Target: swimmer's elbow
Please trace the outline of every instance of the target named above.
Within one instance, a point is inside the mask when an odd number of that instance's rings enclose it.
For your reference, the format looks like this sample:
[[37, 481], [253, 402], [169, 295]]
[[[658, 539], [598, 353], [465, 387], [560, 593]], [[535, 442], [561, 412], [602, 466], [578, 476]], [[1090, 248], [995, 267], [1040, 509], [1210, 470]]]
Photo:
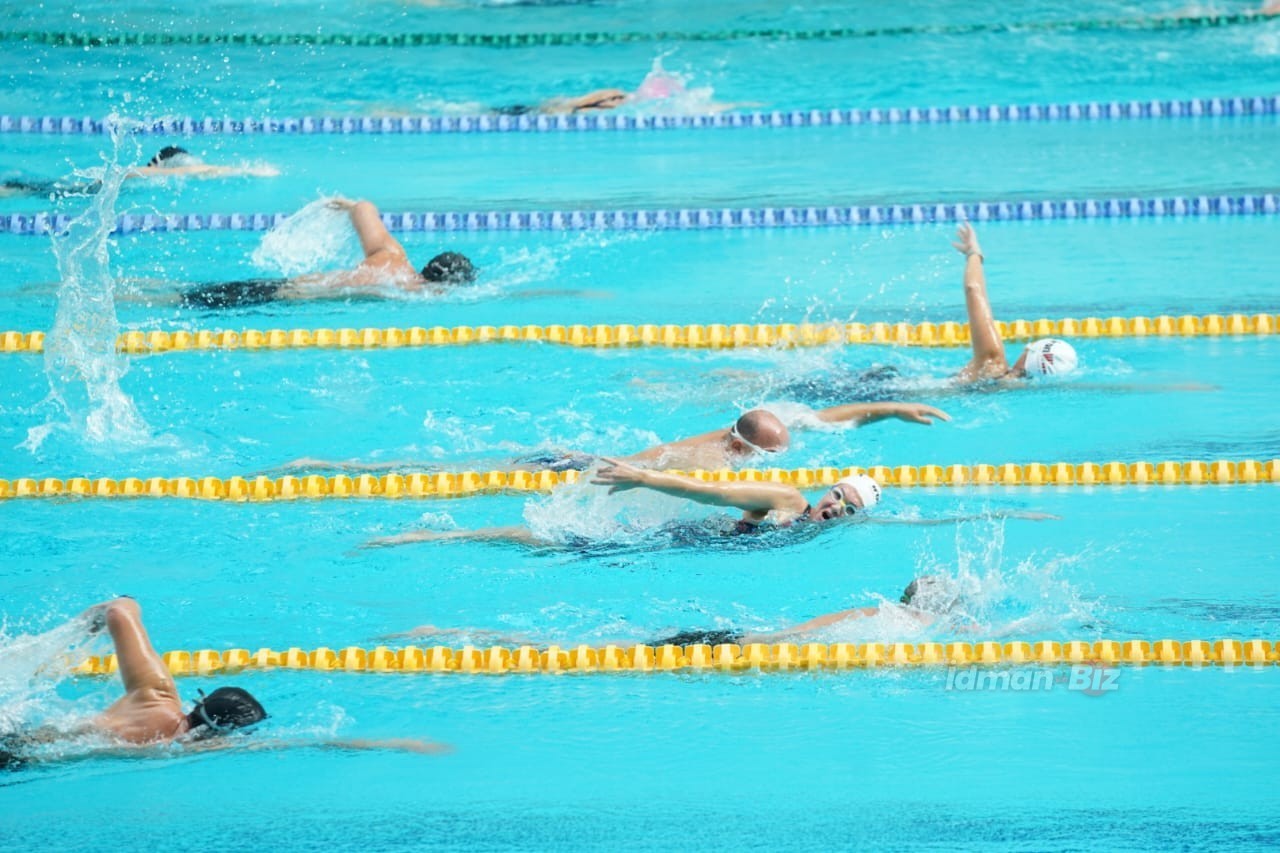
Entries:
[[115, 613], [126, 614], [136, 616], [140, 615], [141, 611], [140, 605], [134, 598], [127, 596], [120, 596], [107, 603], [106, 608], [108, 615]]

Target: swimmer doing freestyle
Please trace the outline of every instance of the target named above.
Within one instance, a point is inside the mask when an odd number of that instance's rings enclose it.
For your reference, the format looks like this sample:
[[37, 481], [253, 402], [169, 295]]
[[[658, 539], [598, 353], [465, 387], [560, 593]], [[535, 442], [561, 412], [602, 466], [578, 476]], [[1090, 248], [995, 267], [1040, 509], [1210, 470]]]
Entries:
[[[591, 484], [610, 486], [609, 494], [640, 488], [676, 497], [704, 505], [740, 509], [742, 515], [727, 535], [735, 536], [756, 534], [768, 530], [796, 529], [813, 524], [825, 524], [840, 519], [870, 520], [865, 514], [880, 502], [881, 488], [872, 477], [862, 474], [848, 476], [833, 486], [814, 504], [796, 487], [783, 483], [759, 481], [714, 482], [676, 473], [636, 467], [620, 460], [604, 459], [604, 465], [593, 473]], [[451, 531], [421, 530], [370, 540], [363, 547], [383, 547], [430, 541], [456, 541], [463, 540], [512, 543], [536, 547], [563, 547], [565, 543], [546, 539], [523, 525]], [[874, 519], [878, 523], [933, 525], [953, 523], [980, 518], [998, 517], [1043, 520], [1055, 517], [1041, 513], [999, 512], [978, 516], [937, 519]], [[705, 545], [712, 540], [704, 533], [696, 541]]]
[[[1069, 342], [1048, 338], [1034, 341], [1010, 364], [990, 303], [983, 266], [984, 259], [975, 230], [966, 222], [958, 227], [953, 245], [965, 258], [963, 284], [972, 351], [971, 360], [947, 382], [944, 388], [930, 387], [926, 391], [932, 395], [1029, 387], [1027, 380], [1039, 377], [1066, 375], [1077, 367], [1077, 354]], [[918, 393], [926, 390], [902, 375], [897, 368], [889, 365], [879, 365], [863, 371], [855, 371], [837, 366], [816, 377], [792, 380], [775, 387], [771, 392], [780, 398], [815, 404], [833, 399], [873, 399], [912, 390]]]
[[[915, 628], [927, 628], [946, 616], [950, 616], [960, 597], [958, 585], [946, 576], [926, 575], [915, 579], [907, 586], [896, 603], [847, 609], [818, 616], [804, 622], [775, 631], [743, 631], [735, 629], [690, 629], [645, 642], [651, 646], [704, 644], [708, 645], [792, 642], [814, 640], [850, 624], [883, 616], [894, 619], [896, 629], [902, 621]], [[516, 645], [532, 644], [524, 637], [514, 637], [490, 630], [470, 628], [443, 628], [432, 625], [422, 625], [407, 631], [385, 635], [379, 641], [411, 640], [457, 637], [473, 643]], [[969, 630], [974, 627], [966, 622], [960, 629]]]
[[[201, 158], [178, 146], [165, 146], [146, 165], [130, 169], [125, 175], [125, 180], [160, 179], [174, 177], [191, 177], [203, 179], [233, 177], [275, 177], [279, 175], [279, 170], [271, 166], [226, 166], [205, 163]], [[101, 181], [73, 183], [45, 180], [7, 179], [0, 183], [0, 197], [20, 195], [49, 195], [54, 197], [94, 194], [101, 189]]]
[[[753, 409], [743, 414], [731, 425], [691, 437], [657, 445], [621, 459], [647, 467], [666, 467], [713, 470], [734, 467], [760, 457], [781, 453], [790, 446], [790, 432], [787, 425], [774, 413], [764, 409]], [[889, 418], [930, 426], [935, 419], [947, 422], [951, 418], [943, 411], [921, 403], [881, 401], [872, 403], [842, 404], [811, 413], [817, 423], [858, 427]], [[600, 458], [584, 452], [553, 450], [517, 457], [509, 465], [515, 470], [586, 470]], [[357, 461], [335, 462], [303, 457], [275, 470], [294, 471], [322, 469], [350, 471], [405, 471], [421, 466], [414, 462], [362, 463]]]
[[364, 258], [355, 269], [328, 273], [318, 273], [286, 279], [256, 279], [200, 285], [179, 295], [177, 301], [185, 307], [218, 309], [258, 305], [279, 301], [360, 298], [385, 298], [389, 289], [402, 293], [439, 293], [450, 287], [472, 283], [476, 277], [476, 271], [469, 259], [459, 253], [447, 252], [436, 255], [419, 271], [412, 265], [403, 246], [389, 233], [374, 203], [337, 197], [328, 202], [329, 208], [347, 213], [361, 244]]
[[0, 733], [0, 769], [15, 770], [48, 760], [42, 748], [54, 743], [91, 738], [96, 748], [81, 757], [113, 756], [138, 757], [163, 755], [155, 748], [178, 743], [188, 751], [218, 749], [243, 746], [251, 748], [321, 747], [343, 749], [391, 749], [415, 752], [440, 752], [445, 746], [417, 740], [339, 740], [304, 742], [267, 741], [254, 744], [227, 736], [249, 730], [268, 717], [262, 705], [247, 691], [238, 687], [221, 687], [206, 695], [202, 692], [190, 711], [185, 711], [170, 670], [153, 647], [142, 619], [140, 605], [130, 597], [122, 597], [88, 608], [79, 618], [90, 636], [107, 629], [111, 637], [125, 694], [104, 711], [68, 728], [45, 726]]

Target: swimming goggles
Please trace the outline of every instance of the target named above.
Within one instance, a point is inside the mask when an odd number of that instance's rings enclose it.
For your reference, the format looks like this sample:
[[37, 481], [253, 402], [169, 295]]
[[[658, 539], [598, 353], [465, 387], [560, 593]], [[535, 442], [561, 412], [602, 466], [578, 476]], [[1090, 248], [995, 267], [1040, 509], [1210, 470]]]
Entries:
[[255, 727], [266, 718], [265, 713], [262, 718], [252, 723], [245, 725], [224, 724], [216, 721], [209, 716], [204, 706], [207, 697], [202, 689], [197, 689], [199, 698], [193, 710], [202, 722], [206, 726], [216, 734], [220, 735], [235, 731], [245, 732]]
[[774, 454], [778, 452], [778, 449], [766, 449], [746, 439], [740, 433], [735, 422], [731, 427], [729, 431], [730, 437], [742, 443], [751, 451], [758, 454]]
[[216, 721], [209, 716], [205, 708], [206, 695], [202, 689], [196, 689], [200, 697], [193, 710], [201, 720], [203, 724], [216, 733], [222, 734], [233, 730], [233, 726], [225, 725]]
[[835, 496], [841, 507], [843, 508], [842, 515], [850, 516], [855, 515], [860, 508], [846, 498], [841, 487], [837, 485], [831, 489], [831, 494]]

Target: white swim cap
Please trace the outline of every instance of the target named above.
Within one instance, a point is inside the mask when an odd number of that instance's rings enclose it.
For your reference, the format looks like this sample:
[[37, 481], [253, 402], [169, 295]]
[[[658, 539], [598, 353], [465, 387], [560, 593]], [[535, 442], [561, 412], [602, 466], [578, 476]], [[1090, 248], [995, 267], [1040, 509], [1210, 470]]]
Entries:
[[836, 484], [849, 489], [860, 497], [863, 510], [869, 510], [879, 502], [881, 494], [880, 486], [873, 478], [865, 474], [858, 474], [843, 479]]
[[1027, 374], [1031, 376], [1054, 375], [1061, 375], [1071, 372], [1076, 368], [1078, 360], [1077, 354], [1073, 347], [1065, 341], [1058, 339], [1045, 338], [1032, 342], [1027, 346], [1024, 367]]

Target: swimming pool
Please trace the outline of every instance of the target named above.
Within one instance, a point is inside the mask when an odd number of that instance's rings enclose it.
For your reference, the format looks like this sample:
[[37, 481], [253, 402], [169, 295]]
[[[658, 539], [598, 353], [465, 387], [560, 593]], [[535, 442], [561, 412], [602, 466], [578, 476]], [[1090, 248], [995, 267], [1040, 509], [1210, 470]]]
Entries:
[[[1120, 666], [1112, 689], [966, 689], [946, 667], [484, 675], [271, 670], [179, 679], [183, 695], [228, 682], [251, 688], [273, 715], [259, 741], [413, 737], [452, 743], [450, 756], [292, 750], [132, 759], [90, 757], [13, 774], [0, 798], [8, 847], [98, 848], [106, 822], [85, 819], [87, 802], [111, 810], [111, 829], [156, 846], [193, 846], [210, 837], [282, 848], [687, 849], [1264, 847], [1276, 844], [1275, 666]], [[943, 572], [962, 586], [961, 618], [923, 629], [891, 615], [845, 624], [814, 638], [821, 643], [1275, 640], [1275, 484], [886, 488], [881, 517], [937, 519], [1005, 512], [1051, 513], [1053, 520], [983, 519], [930, 527], [868, 524], [693, 547], [654, 539], [643, 527], [715, 514], [670, 500], [568, 485], [549, 495], [248, 501], [16, 498], [0, 502], [4, 630], [10, 649], [115, 593], [136, 594], [160, 650], [372, 648], [419, 624], [465, 630], [432, 643], [490, 645], [489, 629], [518, 643], [631, 647], [686, 627], [773, 630], [830, 611], [894, 601], [912, 576]], [[724, 426], [745, 407], [792, 404], [784, 390], [890, 364], [912, 380], [902, 394], [944, 408], [954, 420], [928, 427], [890, 421], [854, 430], [797, 430], [778, 468], [1279, 459], [1274, 335], [1080, 337], [1080, 375], [1022, 393], [948, 394], [945, 379], [967, 361], [965, 349], [865, 345], [759, 349], [585, 348], [523, 343], [371, 349], [210, 350], [74, 360], [66, 377], [31, 353], [0, 353], [0, 478], [253, 477], [302, 457], [403, 463], [421, 471], [491, 471], [524, 454], [566, 448], [611, 455]], [[1275, 113], [1174, 118], [492, 133], [158, 134], [123, 139], [80, 133], [0, 132], [4, 174], [55, 179], [112, 158], [144, 163], [162, 144], [182, 144], [212, 162], [272, 163], [279, 178], [128, 184], [104, 216], [290, 214], [335, 191], [402, 213], [818, 208], [1259, 196], [1276, 190]], [[6, 40], [0, 114], [127, 118], [452, 115], [641, 80], [657, 58], [721, 100], [783, 111], [1275, 96], [1279, 23], [1197, 28], [940, 33], [824, 40], [750, 39], [507, 49], [180, 45], [76, 49]], [[245, 229], [118, 233], [107, 243], [109, 279], [91, 252], [4, 230], [3, 331], [189, 331], [627, 324], [923, 323], [965, 318], [951, 223], [907, 222], [802, 227], [419, 230], [399, 233], [412, 259], [452, 247], [482, 268], [477, 289], [450, 297], [270, 305], [220, 312], [179, 309], [162, 298], [191, 283], [293, 273], [310, 262], [353, 263], [358, 250], [322, 212], [307, 211], [288, 240]], [[979, 222], [996, 316], [1008, 319], [1274, 314], [1275, 213], [1028, 218]], [[934, 4], [617, 4], [203, 6], [177, 28], [160, 4], [84, 4], [71, 22], [35, 7], [7, 11], [3, 31], [340, 33], [709, 31], [1127, 19], [1160, 11], [1110, 3], [938, 6]], [[30, 676], [41, 661], [30, 652], [0, 663], [0, 720], [57, 723], [119, 694], [117, 680]], [[554, 534], [591, 534], [605, 543], [576, 551], [451, 542], [364, 550], [366, 540], [419, 528], [523, 523]], [[0, 198], [0, 216], [84, 212], [95, 199]]]

